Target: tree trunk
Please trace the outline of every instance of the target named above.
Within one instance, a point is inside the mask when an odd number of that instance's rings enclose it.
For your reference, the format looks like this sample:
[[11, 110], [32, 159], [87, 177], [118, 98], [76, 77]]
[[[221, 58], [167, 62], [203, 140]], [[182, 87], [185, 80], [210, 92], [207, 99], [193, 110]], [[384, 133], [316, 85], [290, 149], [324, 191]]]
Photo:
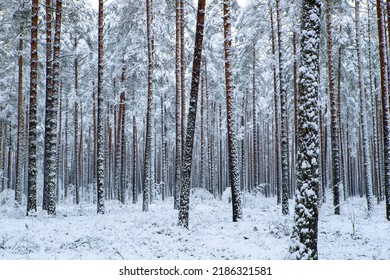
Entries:
[[29, 135], [29, 147], [28, 170], [28, 185], [27, 208], [27, 215], [34, 215], [37, 209], [36, 206], [36, 188], [37, 166], [37, 93], [38, 71], [38, 13], [39, 5], [38, 0], [32, 0], [31, 27], [31, 43], [30, 76], [30, 92]]
[[337, 106], [337, 98], [335, 97], [334, 80], [334, 75], [332, 55], [332, 49], [331, 10], [331, 0], [326, 0], [326, 19], [327, 41], [328, 68], [328, 75], [329, 89], [330, 99], [331, 121], [331, 130], [330, 128], [331, 136], [332, 158], [332, 182], [333, 196], [334, 214], [339, 215], [340, 213], [340, 188], [341, 184], [340, 175], [340, 162], [338, 136]]
[[180, 58], [180, 0], [176, 0], [176, 30], [175, 61], [175, 67], [176, 91], [175, 124], [175, 137], [176, 135], [175, 144], [175, 175], [174, 198], [174, 209], [179, 209], [180, 205], [180, 187], [181, 183], [182, 161], [182, 153], [183, 149], [181, 145], [182, 140], [181, 123], [181, 93]]
[[[237, 222], [242, 217], [241, 200], [239, 190], [240, 192], [240, 182], [238, 164], [238, 153], [236, 141], [236, 126], [234, 116], [233, 103], [234, 99], [233, 88], [233, 79], [231, 62], [232, 52], [231, 16], [231, 0], [225, 0], [223, 4], [224, 15], [223, 19], [224, 25], [224, 45], [225, 67], [225, 85], [226, 99], [227, 121], [227, 147], [229, 167], [229, 184], [231, 188], [233, 222]], [[253, 172], [257, 172], [256, 167]], [[254, 123], [255, 127], [258, 124]], [[255, 149], [256, 153], [257, 149]]]
[[104, 204], [104, 178], [105, 180], [104, 171], [104, 137], [103, 133], [104, 129], [104, 122], [103, 118], [104, 110], [103, 106], [104, 102], [103, 97], [103, 6], [103, 0], [99, 0], [98, 19], [98, 69], [97, 108], [97, 214], [104, 214], [105, 209]]
[[285, 65], [285, 61], [283, 52], [282, 39], [281, 13], [280, 4], [280, 0], [276, 0], [277, 28], [277, 38], [279, 49], [278, 57], [279, 67], [279, 80], [280, 102], [280, 115], [281, 113], [280, 122], [280, 133], [281, 147], [282, 185], [282, 215], [289, 215], [289, 209], [288, 200], [290, 187], [289, 164], [289, 151], [288, 146], [287, 123], [287, 94], [285, 76], [284, 71]]
[[289, 259], [318, 259], [317, 241], [318, 231], [318, 199], [319, 177], [319, 152], [320, 148], [318, 120], [319, 121], [318, 99], [319, 85], [319, 57], [321, 4], [321, 0], [303, 0], [302, 6], [301, 47], [301, 58], [298, 85], [298, 132], [299, 142], [297, 148], [297, 166], [296, 199], [293, 231], [289, 250], [290, 254]]
[[379, 54], [380, 64], [381, 95], [382, 101], [382, 118], [383, 140], [384, 173], [384, 180], [386, 203], [386, 217], [390, 222], [390, 123], [389, 108], [388, 89], [387, 78], [386, 74], [387, 68], [385, 53], [385, 29], [383, 21], [383, 9], [382, 5], [381, 0], [377, 0], [377, 9], [378, 31]]
[[191, 86], [190, 96], [189, 113], [188, 111], [187, 125], [184, 160], [182, 177], [182, 181], [180, 201], [180, 207], [178, 220], [178, 224], [183, 227], [188, 228], [189, 216], [189, 202], [190, 184], [191, 172], [192, 154], [194, 139], [195, 126], [197, 109], [197, 105], [199, 85], [199, 80], [201, 65], [202, 54], [203, 32], [204, 28], [205, 6], [206, 0], [198, 0], [197, 23], [196, 27], [193, 66]]
[[23, 36], [23, 25], [21, 24], [20, 28], [19, 43], [18, 50], [19, 54], [18, 59], [18, 126], [17, 139], [16, 162], [16, 175], [15, 198], [15, 202], [19, 207], [22, 203], [22, 183], [23, 175], [24, 149], [23, 145], [24, 127], [23, 97]]
[[144, 169], [143, 200], [143, 204], [142, 211], [147, 212], [149, 208], [150, 200], [150, 180], [151, 182], [150, 174], [152, 162], [151, 157], [151, 143], [152, 137], [151, 132], [151, 121], [152, 99], [152, 95], [153, 87], [152, 89], [153, 69], [152, 51], [151, 28], [151, 24], [152, 16], [151, 11], [152, 5], [150, 0], [146, 0], [147, 34], [147, 42], [148, 64], [148, 83], [147, 104], [146, 127], [146, 137], [145, 144], [144, 157], [145, 165]]

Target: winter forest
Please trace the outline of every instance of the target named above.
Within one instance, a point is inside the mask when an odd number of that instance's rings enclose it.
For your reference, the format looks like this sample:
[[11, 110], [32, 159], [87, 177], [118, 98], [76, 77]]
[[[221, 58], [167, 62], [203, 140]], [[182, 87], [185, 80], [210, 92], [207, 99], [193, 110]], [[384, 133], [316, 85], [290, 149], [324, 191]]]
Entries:
[[267, 259], [367, 259], [390, 259], [390, 60], [390, 0], [109, 0], [0, 0], [0, 259]]

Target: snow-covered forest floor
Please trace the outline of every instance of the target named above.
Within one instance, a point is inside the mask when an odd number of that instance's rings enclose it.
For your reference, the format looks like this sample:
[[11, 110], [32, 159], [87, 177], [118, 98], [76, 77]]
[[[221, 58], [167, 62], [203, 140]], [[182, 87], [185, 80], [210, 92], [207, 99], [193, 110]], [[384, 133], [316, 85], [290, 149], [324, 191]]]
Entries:
[[[283, 216], [274, 198], [245, 196], [243, 206], [244, 219], [238, 223], [231, 222], [231, 207], [226, 196], [221, 200], [213, 199], [201, 189], [192, 193], [190, 212], [190, 230], [176, 226], [178, 214], [177, 210], [173, 210], [173, 200], [158, 201], [151, 205], [149, 213], [141, 212], [141, 202], [135, 205], [129, 204], [123, 206], [113, 201], [106, 202], [106, 214], [96, 215], [96, 206], [92, 204], [82, 204], [77, 206], [64, 204], [57, 205], [57, 216], [51, 217], [39, 210], [36, 217], [25, 217], [25, 209], [13, 209], [13, 192], [5, 191], [0, 194], [0, 259], [16, 260], [21, 259], [68, 259], [72, 260], [87, 259], [140, 259], [144, 260], [155, 259], [269, 259], [273, 260], [284, 259], [288, 251], [290, 235], [293, 223], [293, 209], [294, 201], [290, 200], [290, 216]], [[340, 217], [333, 215], [331, 200], [324, 204], [320, 209], [319, 232], [319, 259], [345, 260], [350, 259], [390, 259], [390, 224], [385, 218], [384, 204], [376, 205], [372, 215], [368, 218], [364, 198], [352, 198], [342, 204]]]

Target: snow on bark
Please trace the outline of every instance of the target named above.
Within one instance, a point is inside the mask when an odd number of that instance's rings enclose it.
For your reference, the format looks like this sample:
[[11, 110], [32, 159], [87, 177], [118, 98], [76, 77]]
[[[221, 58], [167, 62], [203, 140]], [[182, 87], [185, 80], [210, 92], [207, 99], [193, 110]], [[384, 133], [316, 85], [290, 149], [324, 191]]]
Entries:
[[151, 143], [152, 137], [151, 132], [151, 121], [152, 99], [152, 85], [153, 69], [152, 52], [151, 29], [151, 22], [152, 18], [151, 11], [151, 6], [152, 4], [150, 0], [146, 0], [147, 34], [147, 41], [148, 63], [148, 83], [147, 104], [146, 127], [145, 154], [144, 158], [145, 162], [144, 173], [143, 194], [143, 198], [142, 211], [147, 212], [149, 208], [150, 200], [151, 163], [152, 163], [151, 154]]
[[18, 207], [22, 204], [22, 184], [24, 160], [24, 147], [23, 143], [24, 127], [23, 104], [23, 25], [21, 22], [20, 29], [19, 41], [18, 52], [19, 52], [18, 57], [18, 121], [17, 132], [16, 169], [16, 174], [15, 197], [15, 202]]
[[290, 185], [289, 164], [289, 149], [288, 145], [287, 124], [287, 96], [286, 81], [284, 72], [285, 66], [285, 61], [282, 43], [282, 30], [281, 19], [280, 0], [276, 0], [277, 28], [278, 33], [277, 38], [279, 49], [278, 55], [279, 69], [279, 80], [280, 102], [280, 114], [281, 112], [280, 120], [281, 156], [282, 178], [282, 215], [289, 215], [289, 208], [288, 201]]
[[183, 167], [179, 214], [178, 219], [178, 225], [183, 227], [188, 228], [189, 218], [189, 198], [190, 186], [192, 155], [194, 140], [195, 125], [196, 119], [197, 105], [199, 86], [200, 68], [201, 66], [202, 52], [203, 34], [204, 26], [205, 8], [206, 0], [199, 0], [198, 2], [197, 19], [193, 64], [189, 109], [187, 120], [186, 136]]
[[105, 210], [104, 203], [104, 151], [104, 137], [103, 133], [104, 129], [104, 110], [103, 106], [104, 102], [103, 97], [103, 0], [99, 0], [98, 19], [98, 73], [97, 96], [97, 148], [96, 146], [97, 152], [97, 214], [104, 214]]
[[180, 62], [180, 4], [180, 0], [176, 0], [176, 30], [175, 61], [175, 65], [176, 93], [175, 122], [176, 120], [175, 129], [176, 127], [175, 134], [176, 139], [175, 142], [175, 181], [174, 190], [174, 209], [179, 209], [180, 201], [180, 188], [181, 182], [182, 160], [182, 148], [181, 143], [182, 139], [181, 134], [181, 93]]
[[31, 55], [30, 64], [30, 97], [29, 132], [29, 136], [28, 174], [28, 183], [27, 206], [27, 215], [33, 215], [36, 210], [36, 188], [37, 166], [37, 118], [37, 91], [38, 69], [38, 7], [39, 5], [38, 0], [32, 0], [31, 25], [31, 50], [30, 57]]
[[333, 197], [334, 213], [339, 216], [340, 212], [340, 188], [342, 184], [340, 176], [340, 164], [339, 141], [339, 128], [337, 118], [337, 99], [335, 95], [334, 82], [334, 75], [332, 55], [332, 36], [331, 5], [331, 0], [326, 0], [326, 19], [327, 41], [328, 67], [328, 76], [329, 88], [330, 100], [331, 122], [331, 143], [332, 165], [332, 179]]
[[298, 116], [298, 132], [299, 142], [297, 148], [297, 164], [296, 168], [297, 172], [294, 224], [289, 251], [289, 259], [318, 259], [317, 243], [318, 227], [318, 199], [319, 177], [319, 153], [320, 149], [319, 136], [319, 128], [318, 123], [319, 119], [318, 100], [319, 72], [319, 56], [320, 30], [320, 18], [321, 0], [304, 0], [302, 4], [301, 49], [301, 66], [299, 71], [298, 90], [298, 103], [299, 107]]
[[234, 118], [233, 103], [234, 99], [233, 90], [233, 78], [231, 64], [232, 49], [231, 30], [231, 14], [230, 10], [231, 4], [231, 0], [225, 0], [223, 4], [224, 15], [223, 19], [224, 25], [224, 43], [225, 65], [225, 85], [226, 97], [227, 119], [227, 147], [229, 167], [229, 181], [231, 189], [232, 200], [233, 222], [237, 222], [242, 217], [241, 200], [239, 190], [240, 192], [240, 180], [238, 166], [239, 166], [237, 145], [236, 142], [236, 131], [235, 133], [236, 126]]

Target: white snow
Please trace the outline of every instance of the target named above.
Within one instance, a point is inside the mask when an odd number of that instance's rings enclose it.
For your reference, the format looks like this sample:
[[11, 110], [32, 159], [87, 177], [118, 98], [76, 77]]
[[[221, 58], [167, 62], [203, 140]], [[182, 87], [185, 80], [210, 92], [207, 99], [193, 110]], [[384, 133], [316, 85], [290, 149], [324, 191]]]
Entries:
[[[243, 201], [243, 221], [236, 223], [231, 222], [231, 206], [227, 199], [217, 200], [199, 191], [193, 192], [191, 198], [189, 230], [177, 226], [178, 211], [173, 209], [173, 200], [157, 201], [151, 205], [148, 212], [142, 212], [141, 198], [137, 205], [127, 204], [123, 206], [113, 201], [106, 201], [106, 211], [104, 215], [96, 215], [96, 204], [82, 204], [78, 206], [71, 204], [58, 204], [56, 217], [51, 217], [39, 210], [36, 217], [25, 217], [25, 207], [14, 210], [13, 193], [8, 190], [0, 194], [0, 259], [68, 259], [72, 260], [85, 259], [187, 259], [284, 259], [288, 251], [293, 220], [292, 215], [286, 217], [281, 214], [280, 207], [276, 205], [276, 198], [267, 198], [245, 194]], [[330, 198], [320, 209], [319, 234], [319, 259], [390, 259], [390, 224], [385, 218], [384, 204], [375, 205], [371, 218], [367, 217], [365, 199], [355, 198], [341, 204], [341, 216], [333, 216], [333, 206]], [[294, 202], [290, 201], [290, 213], [293, 213]]]

